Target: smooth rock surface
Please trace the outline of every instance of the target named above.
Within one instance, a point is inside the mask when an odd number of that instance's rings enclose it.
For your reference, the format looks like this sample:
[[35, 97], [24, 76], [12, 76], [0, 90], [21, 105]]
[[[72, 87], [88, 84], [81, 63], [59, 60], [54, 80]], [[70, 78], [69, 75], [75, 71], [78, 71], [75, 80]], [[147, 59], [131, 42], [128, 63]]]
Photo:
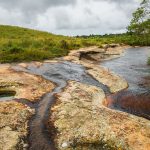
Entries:
[[[23, 72], [18, 72], [12, 69], [11, 70], [12, 65], [0, 65], [0, 91], [2, 96], [0, 100], [0, 150], [5, 150], [28, 149], [28, 143], [27, 139], [28, 131], [28, 122], [31, 117], [34, 113], [34, 110], [32, 109], [28, 106], [24, 104], [21, 104], [22, 100], [24, 99], [28, 100], [32, 102], [36, 102], [38, 100], [46, 93], [52, 91], [53, 88], [54, 90], [54, 84], [51, 82], [42, 78], [42, 77]], [[11, 102], [8, 96], [7, 98], [7, 91], [14, 91], [16, 94], [11, 98]], [[3, 94], [5, 90], [6, 96], [5, 101], [3, 98]], [[27, 66], [24, 64], [19, 64], [25, 67]], [[25, 101], [26, 104], [29, 101]], [[16, 98], [18, 102], [15, 101]]]
[[29, 74], [29, 73], [22, 72], [18, 72], [11, 69], [10, 66], [0, 66], [0, 89], [5, 90], [12, 90], [16, 92], [16, 94], [14, 97], [14, 98], [21, 99], [27, 99], [31, 101], [36, 101], [44, 94], [51, 91], [54, 87], [54, 83], [53, 85], [50, 81], [46, 80], [39, 76]]
[[[99, 48], [95, 46], [87, 48], [83, 48], [78, 50], [74, 50], [70, 52], [68, 56], [64, 57], [65, 60], [68, 60], [84, 66], [85, 67], [86, 67], [88, 74], [89, 74], [95, 79], [100, 82], [109, 87], [110, 91], [113, 93], [115, 93], [128, 87], [128, 85], [127, 81], [120, 76], [119, 76], [115, 74], [109, 70], [104, 68], [97, 64], [97, 62], [99, 62], [105, 60], [116, 58], [121, 56], [126, 48], [129, 48], [129, 46], [121, 46], [117, 44], [114, 44], [110, 45], [104, 45], [103, 48]], [[104, 47], [108, 46], [107, 47], [107, 48]], [[88, 58], [87, 56], [88, 53]]]
[[94, 78], [98, 81], [109, 87], [111, 93], [115, 93], [122, 90], [127, 88], [128, 86], [128, 84], [126, 80], [120, 76], [113, 73], [109, 70], [104, 68], [105, 67], [102, 67], [94, 65], [93, 67], [89, 68], [87, 68], [87, 72]]
[[81, 150], [149, 150], [150, 144], [150, 121], [139, 117], [122, 112], [109, 109], [102, 104], [105, 102], [105, 96], [104, 91], [96, 87], [83, 84], [74, 81], [70, 81], [67, 86], [62, 93], [57, 95], [57, 103], [52, 109], [53, 112], [49, 122], [54, 122], [54, 126], [57, 130], [57, 134], [55, 138], [55, 141], [58, 149], [63, 150], [74, 150], [72, 149]]
[[69, 56], [65, 56], [64, 59], [68, 61], [72, 61], [77, 63], [81, 63], [79, 61], [81, 60], [85, 62], [86, 61], [97, 61], [99, 62], [105, 60], [114, 58], [119, 57], [120, 57], [121, 53], [122, 55], [124, 51], [127, 47], [128, 48], [130, 47], [125, 45], [121, 46], [117, 44], [116, 43], [115, 48], [113, 44], [113, 48], [111, 45], [107, 45], [108, 48], [104, 48], [107, 46], [105, 45], [103, 45], [102, 48], [100, 48], [96, 46], [94, 46], [86, 48], [82, 48], [78, 50], [73, 50], [67, 55]]

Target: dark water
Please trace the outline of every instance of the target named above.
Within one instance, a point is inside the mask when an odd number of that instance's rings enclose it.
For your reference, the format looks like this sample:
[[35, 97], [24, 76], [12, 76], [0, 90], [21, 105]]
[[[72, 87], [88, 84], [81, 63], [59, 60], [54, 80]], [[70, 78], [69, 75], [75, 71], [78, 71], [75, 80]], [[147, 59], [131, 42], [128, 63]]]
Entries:
[[[49, 131], [48, 128], [48, 121], [50, 117], [50, 112], [51, 106], [55, 103], [56, 99], [55, 98], [55, 94], [61, 92], [63, 88], [67, 85], [67, 81], [70, 80], [74, 80], [83, 83], [96, 86], [102, 88], [107, 93], [109, 93], [109, 89], [105, 86], [92, 78], [92, 77], [87, 74], [84, 67], [80, 65], [79, 65], [69, 62], [65, 61], [67, 62], [53, 63], [46, 63], [42, 65], [42, 66], [38, 68], [34, 66], [30, 66], [26, 69], [22, 71], [25, 71], [34, 74], [43, 76], [44, 78], [49, 80], [55, 83], [56, 87], [53, 92], [49, 93], [42, 97], [40, 101], [36, 103], [34, 107], [36, 111], [35, 115], [33, 117], [30, 121], [29, 126], [29, 133], [30, 131], [29, 137], [29, 141], [30, 145], [29, 149], [32, 150], [55, 150], [55, 146], [53, 140], [53, 135], [54, 129], [52, 126]], [[23, 70], [19, 68], [18, 68], [14, 68], [19, 71]]]
[[125, 51], [125, 53], [123, 57], [122, 57], [101, 63], [101, 65], [108, 68], [119, 75], [123, 77], [127, 80], [129, 84], [129, 88], [126, 90], [119, 92], [108, 97], [109, 105], [109, 107], [125, 111], [150, 119], [150, 86], [149, 82], [150, 72], [150, 66], [147, 65], [147, 60], [150, 55], [150, 47], [145, 47], [143, 48], [131, 48]]
[[14, 99], [14, 97], [16, 94], [16, 92], [11, 90], [1, 90], [0, 93], [0, 101], [5, 101]]

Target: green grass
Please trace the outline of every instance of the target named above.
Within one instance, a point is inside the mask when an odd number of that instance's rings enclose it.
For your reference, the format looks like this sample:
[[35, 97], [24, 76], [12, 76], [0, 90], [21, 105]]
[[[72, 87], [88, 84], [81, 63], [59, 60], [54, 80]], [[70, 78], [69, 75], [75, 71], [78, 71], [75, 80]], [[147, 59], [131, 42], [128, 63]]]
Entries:
[[122, 43], [132, 45], [150, 45], [150, 36], [147, 40], [142, 37], [137, 37], [125, 34], [119, 35], [107, 35], [103, 36], [73, 37], [64, 36], [60, 35], [56, 35], [46, 32], [39, 31], [35, 30], [13, 26], [0, 25], [0, 63], [22, 62], [23, 61], [39, 61], [47, 59], [50, 59], [67, 55], [69, 51], [73, 49], [77, 49], [82, 47], [86, 47], [96, 45], [101, 47], [103, 45], [101, 44], [118, 43]]
[[83, 46], [80, 41], [79, 39], [64, 36], [56, 35], [50, 33], [33, 30], [29, 29], [11, 26], [8, 26], [0, 25], [0, 61], [1, 63], [12, 62], [28, 61], [35, 60], [40, 60], [49, 59], [66, 55], [71, 49], [77, 49]]

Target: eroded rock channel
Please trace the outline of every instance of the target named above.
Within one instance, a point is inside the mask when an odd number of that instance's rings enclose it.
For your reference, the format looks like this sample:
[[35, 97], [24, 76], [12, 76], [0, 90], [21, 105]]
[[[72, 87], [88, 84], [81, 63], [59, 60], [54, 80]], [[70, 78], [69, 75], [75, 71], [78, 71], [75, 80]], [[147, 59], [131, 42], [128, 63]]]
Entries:
[[[35, 107], [36, 111], [35, 115], [30, 122], [30, 136], [29, 134], [30, 148], [28, 149], [37, 150], [43, 150], [41, 149], [50, 150], [54, 150], [55, 148], [54, 143], [51, 143], [52, 139], [50, 136], [51, 135], [53, 131], [47, 131], [47, 123], [49, 119], [49, 115], [50, 109], [52, 106], [56, 101], [55, 94], [61, 92], [63, 88], [67, 85], [67, 81], [72, 80], [86, 84], [96, 86], [102, 88], [107, 93], [109, 93], [109, 89], [105, 86], [94, 79], [89, 75], [87, 74], [85, 69], [83, 66], [73, 63], [65, 61], [61, 62], [53, 63], [46, 63], [41, 66], [37, 68], [36, 66], [29, 65], [24, 71], [34, 74], [43, 76], [46, 79], [51, 81], [56, 84], [57, 87], [56, 87], [52, 93], [49, 93], [45, 95], [41, 99], [36, 105]], [[16, 70], [20, 71], [23, 69], [16, 66]]]

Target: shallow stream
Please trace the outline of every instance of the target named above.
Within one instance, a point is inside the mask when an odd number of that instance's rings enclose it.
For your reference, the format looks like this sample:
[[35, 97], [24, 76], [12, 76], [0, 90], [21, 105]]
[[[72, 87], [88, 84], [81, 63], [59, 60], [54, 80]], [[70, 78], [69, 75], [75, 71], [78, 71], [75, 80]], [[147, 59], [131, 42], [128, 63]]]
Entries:
[[104, 93], [109, 93], [109, 89], [105, 86], [92, 78], [91, 76], [86, 73], [86, 69], [82, 66], [70, 62], [64, 61], [63, 62], [55, 63], [46, 63], [42, 65], [42, 66], [38, 68], [34, 66], [29, 66], [26, 71], [30, 73], [43, 76], [46, 79], [51, 81], [56, 84], [56, 87], [52, 93], [47, 93], [40, 101], [36, 103], [34, 107], [35, 107], [36, 112], [32, 119], [31, 120], [29, 125], [30, 127], [29, 141], [30, 143], [30, 150], [54, 150], [55, 148], [54, 144], [53, 143], [53, 133], [54, 131], [52, 126], [52, 128], [48, 130], [48, 126], [47, 124], [50, 117], [50, 112], [51, 106], [55, 103], [56, 99], [55, 98], [55, 94], [61, 92], [63, 88], [67, 85], [67, 81], [70, 80], [74, 80], [83, 83], [96, 86], [101, 88], [106, 92]]
[[124, 56], [123, 56], [119, 58], [107, 61], [103, 61], [105, 62], [99, 64], [107, 68], [126, 79], [129, 85], [128, 89], [122, 91], [112, 95], [108, 97], [109, 105], [107, 106], [114, 109], [118, 109], [124, 111], [144, 117], [148, 119], [150, 119], [150, 66], [147, 65], [147, 60], [150, 55], [150, 47], [144, 47], [140, 48], [131, 48], [125, 51]]

